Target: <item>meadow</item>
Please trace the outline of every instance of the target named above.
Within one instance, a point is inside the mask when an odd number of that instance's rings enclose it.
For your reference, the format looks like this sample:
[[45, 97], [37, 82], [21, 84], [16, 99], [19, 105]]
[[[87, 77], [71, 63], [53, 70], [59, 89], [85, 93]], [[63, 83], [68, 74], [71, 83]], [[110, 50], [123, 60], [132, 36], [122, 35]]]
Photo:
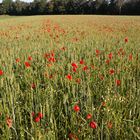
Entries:
[[140, 17], [122, 16], [90, 16], [32, 16], [12, 17], [4, 16], [0, 17], [0, 140], [136, 140], [140, 139]]

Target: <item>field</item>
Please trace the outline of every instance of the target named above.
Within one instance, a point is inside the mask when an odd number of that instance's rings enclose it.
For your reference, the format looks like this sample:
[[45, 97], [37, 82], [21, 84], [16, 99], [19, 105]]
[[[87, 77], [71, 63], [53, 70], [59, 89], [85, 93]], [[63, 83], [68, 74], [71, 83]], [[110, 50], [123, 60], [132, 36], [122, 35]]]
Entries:
[[0, 19], [0, 140], [88, 140], [136, 140], [140, 139], [140, 17], [110, 16], [51, 16], [9, 17], [2, 16]]

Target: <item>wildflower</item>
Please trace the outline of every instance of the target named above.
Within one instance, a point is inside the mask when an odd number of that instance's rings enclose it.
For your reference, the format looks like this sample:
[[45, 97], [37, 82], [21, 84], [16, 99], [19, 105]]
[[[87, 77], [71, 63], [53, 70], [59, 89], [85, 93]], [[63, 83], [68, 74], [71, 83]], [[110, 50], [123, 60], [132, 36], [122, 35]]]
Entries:
[[110, 62], [110, 60], [106, 60], [106, 64], [109, 64]]
[[110, 60], [111, 58], [112, 60], [113, 55], [111, 52], [108, 56]]
[[97, 123], [95, 121], [91, 121], [90, 124], [89, 124], [91, 128], [96, 129], [97, 127]]
[[51, 57], [47, 59], [49, 60], [47, 61], [52, 62], [56, 62], [56, 59], [53, 57]]
[[92, 115], [91, 114], [87, 114], [86, 119], [91, 119], [92, 117]]
[[71, 140], [73, 138], [73, 134], [71, 133], [70, 132], [68, 136]]
[[72, 76], [69, 74], [65, 77], [69, 80], [72, 80]]
[[112, 76], [115, 72], [115, 70], [111, 69], [109, 71], [110, 76], [111, 74]]
[[110, 130], [111, 129], [113, 125], [110, 121], [109, 123], [108, 121], [107, 126]]
[[35, 122], [39, 122], [40, 121], [40, 117], [37, 116], [34, 120]]
[[31, 66], [29, 62], [25, 62], [25, 65], [27, 68]]
[[10, 129], [12, 126], [12, 120], [9, 116], [6, 120], [7, 125]]
[[75, 105], [74, 108], [73, 108], [75, 112], [79, 112], [80, 111], [80, 107], [77, 105]]
[[102, 74], [100, 75], [99, 76], [100, 80], [104, 80], [104, 76]]
[[29, 55], [28, 60], [31, 61], [32, 59], [31, 55], [30, 57]]
[[76, 81], [79, 85], [81, 81], [81, 79], [79, 78], [77, 78]]
[[68, 137], [70, 138], [68, 139], [76, 140], [80, 140], [78, 138], [75, 134], [71, 133], [69, 133]]
[[33, 83], [31, 86], [32, 89], [35, 89], [36, 87], [37, 86]]
[[116, 85], [119, 86], [120, 86], [121, 82], [120, 80], [116, 80]]
[[73, 71], [76, 72], [76, 68], [74, 66]]
[[53, 65], [50, 63], [46, 65], [49, 67], [51, 67]]
[[73, 63], [71, 64], [73, 68], [78, 68], [77, 64], [75, 63]]
[[4, 72], [1, 70], [0, 71], [0, 76], [2, 76]]
[[106, 106], [106, 102], [102, 102], [102, 106], [105, 107]]
[[33, 118], [35, 115], [35, 113], [33, 112], [31, 114]]
[[51, 55], [53, 58], [55, 56], [54, 52], [52, 52]]
[[125, 41], [126, 44], [128, 42], [128, 38], [126, 36]]
[[81, 65], [85, 63], [84, 62], [81, 58], [80, 63]]
[[84, 66], [83, 69], [85, 71], [89, 68], [86, 66]]
[[43, 114], [40, 112], [39, 111], [38, 116], [41, 120], [43, 118]]
[[132, 54], [129, 55], [129, 60], [131, 61], [133, 58]]
[[49, 78], [52, 79], [53, 77], [52, 73], [51, 75], [50, 73]]
[[97, 57], [100, 53], [100, 50], [96, 50], [95, 53], [96, 51], [96, 55]]
[[95, 66], [93, 65], [90, 66], [92, 67], [90, 68], [95, 69]]
[[121, 48], [120, 47], [119, 52], [122, 52], [123, 50], [123, 48]]
[[18, 58], [16, 58], [16, 62], [19, 63], [20, 61], [20, 59]]
[[122, 56], [126, 55], [125, 54], [125, 51], [122, 51]]

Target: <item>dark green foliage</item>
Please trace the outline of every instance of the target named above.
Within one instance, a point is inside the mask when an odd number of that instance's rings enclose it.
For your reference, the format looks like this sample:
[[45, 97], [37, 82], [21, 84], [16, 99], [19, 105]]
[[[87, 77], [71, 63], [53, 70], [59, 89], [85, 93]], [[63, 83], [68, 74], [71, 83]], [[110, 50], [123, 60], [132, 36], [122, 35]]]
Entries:
[[9, 14], [10, 10], [9, 12], [12, 2], [12, 0], [3, 0], [3, 2], [0, 7], [0, 13], [3, 14]]

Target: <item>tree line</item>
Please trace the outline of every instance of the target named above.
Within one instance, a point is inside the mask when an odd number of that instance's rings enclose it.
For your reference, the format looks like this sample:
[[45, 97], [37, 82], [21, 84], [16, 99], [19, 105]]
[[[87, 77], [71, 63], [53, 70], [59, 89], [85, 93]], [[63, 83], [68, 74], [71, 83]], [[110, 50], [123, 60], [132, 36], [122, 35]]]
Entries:
[[14, 1], [10, 0], [3, 0], [2, 4], [1, 2], [0, 5], [0, 15], [6, 14], [13, 15], [42, 15], [61, 14], [98, 14], [117, 15], [140, 15], [140, 0], [34, 0], [34, 1], [29, 3], [18, 0]]

